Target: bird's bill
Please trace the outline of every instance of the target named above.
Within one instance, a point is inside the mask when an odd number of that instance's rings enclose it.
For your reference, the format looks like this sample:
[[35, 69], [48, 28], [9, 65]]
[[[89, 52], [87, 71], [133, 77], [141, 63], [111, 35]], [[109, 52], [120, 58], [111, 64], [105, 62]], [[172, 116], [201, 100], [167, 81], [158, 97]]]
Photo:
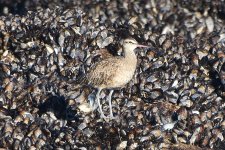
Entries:
[[149, 46], [143, 45], [139, 45], [138, 43], [137, 47], [149, 48]]

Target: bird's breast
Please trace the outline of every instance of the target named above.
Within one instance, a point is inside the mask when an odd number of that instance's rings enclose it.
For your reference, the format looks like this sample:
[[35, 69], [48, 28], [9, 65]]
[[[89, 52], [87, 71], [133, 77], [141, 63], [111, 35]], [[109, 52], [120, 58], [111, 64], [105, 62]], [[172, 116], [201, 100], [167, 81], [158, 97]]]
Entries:
[[136, 69], [136, 63], [134, 62], [130, 63], [125, 64], [118, 69], [117, 70], [117, 71], [112, 81], [113, 81], [112, 88], [122, 87], [123, 86], [127, 84], [133, 77], [134, 73]]

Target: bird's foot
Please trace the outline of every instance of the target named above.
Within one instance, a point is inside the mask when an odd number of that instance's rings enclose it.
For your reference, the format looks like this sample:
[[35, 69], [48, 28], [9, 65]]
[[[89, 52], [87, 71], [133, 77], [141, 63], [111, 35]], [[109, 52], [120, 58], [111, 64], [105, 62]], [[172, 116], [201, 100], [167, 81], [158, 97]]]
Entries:
[[103, 115], [105, 114], [101, 114], [101, 119], [102, 117], [105, 121], [109, 122], [107, 121], [116, 119], [116, 117], [115, 117], [111, 114], [108, 116]]
[[106, 118], [108, 117], [103, 114], [102, 113], [100, 117], [102, 118]]
[[105, 114], [101, 114], [101, 118], [105, 120], [107, 122], [109, 122], [110, 118], [109, 117], [104, 115]]
[[110, 114], [109, 118], [112, 120], [117, 118], [112, 115], [114, 114]]

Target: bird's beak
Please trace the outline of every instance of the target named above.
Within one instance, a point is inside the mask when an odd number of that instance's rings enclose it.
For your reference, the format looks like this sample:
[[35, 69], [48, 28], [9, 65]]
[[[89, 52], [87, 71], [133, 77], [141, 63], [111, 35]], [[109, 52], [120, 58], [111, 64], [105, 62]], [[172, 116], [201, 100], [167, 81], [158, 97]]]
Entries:
[[137, 44], [139, 45], [135, 45], [138, 47], [149, 48], [151, 46], [141, 45]]

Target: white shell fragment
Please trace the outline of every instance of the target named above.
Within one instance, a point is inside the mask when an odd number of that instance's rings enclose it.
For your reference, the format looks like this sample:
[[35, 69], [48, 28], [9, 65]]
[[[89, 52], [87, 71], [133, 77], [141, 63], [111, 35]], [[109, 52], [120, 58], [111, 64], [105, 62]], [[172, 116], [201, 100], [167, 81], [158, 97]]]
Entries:
[[211, 32], [214, 30], [214, 22], [212, 18], [211, 17], [207, 17], [206, 20], [205, 20], [208, 31]]
[[46, 48], [48, 53], [51, 54], [55, 51], [54, 50], [50, 45], [46, 44], [45, 45]]

